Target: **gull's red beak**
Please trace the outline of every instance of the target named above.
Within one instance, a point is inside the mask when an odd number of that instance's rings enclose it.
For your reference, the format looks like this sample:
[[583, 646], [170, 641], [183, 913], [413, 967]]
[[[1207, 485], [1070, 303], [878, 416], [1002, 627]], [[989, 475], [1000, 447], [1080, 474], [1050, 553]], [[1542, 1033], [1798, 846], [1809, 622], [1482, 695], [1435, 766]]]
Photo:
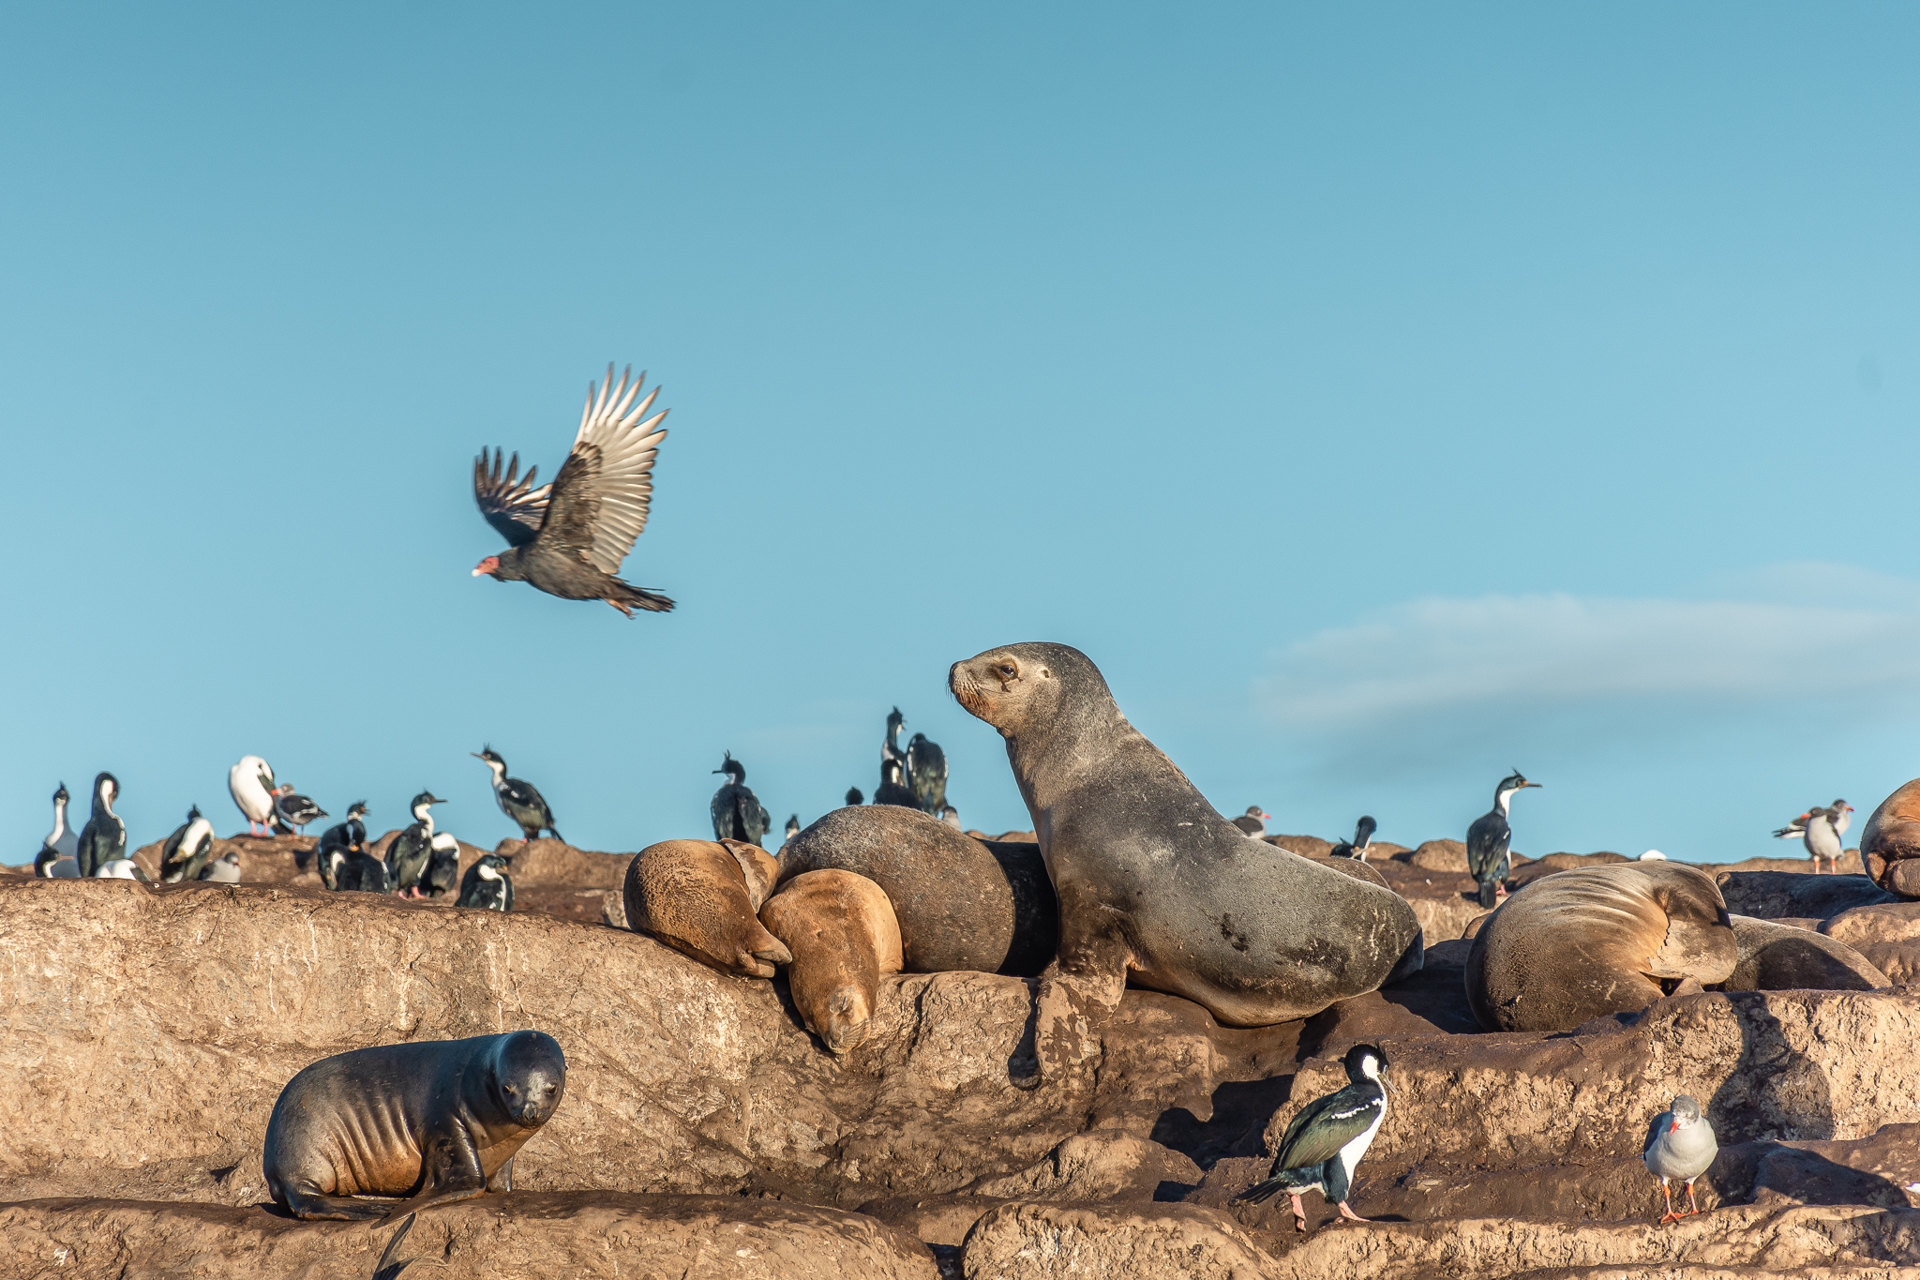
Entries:
[[1669, 1133], [1676, 1132], [1678, 1128], [1678, 1123], [1677, 1119], [1670, 1123]]

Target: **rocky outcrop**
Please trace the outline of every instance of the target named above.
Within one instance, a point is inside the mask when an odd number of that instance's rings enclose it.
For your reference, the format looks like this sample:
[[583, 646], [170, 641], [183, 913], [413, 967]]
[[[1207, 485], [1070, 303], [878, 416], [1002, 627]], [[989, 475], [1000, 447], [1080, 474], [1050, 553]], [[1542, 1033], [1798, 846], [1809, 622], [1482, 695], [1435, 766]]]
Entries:
[[[823, 1280], [937, 1280], [935, 1259], [917, 1239], [867, 1217], [821, 1207], [719, 1196], [656, 1196], [516, 1192], [437, 1208], [419, 1215], [397, 1252], [398, 1259], [433, 1259], [456, 1276], [537, 1276], [584, 1280]], [[0, 1274], [96, 1280], [260, 1280], [264, 1277], [297, 1277], [301, 1280], [368, 1280], [396, 1228], [393, 1223], [300, 1222], [256, 1208], [174, 1203], [41, 1201], [0, 1206]], [[407, 1274], [437, 1274], [422, 1264]]]

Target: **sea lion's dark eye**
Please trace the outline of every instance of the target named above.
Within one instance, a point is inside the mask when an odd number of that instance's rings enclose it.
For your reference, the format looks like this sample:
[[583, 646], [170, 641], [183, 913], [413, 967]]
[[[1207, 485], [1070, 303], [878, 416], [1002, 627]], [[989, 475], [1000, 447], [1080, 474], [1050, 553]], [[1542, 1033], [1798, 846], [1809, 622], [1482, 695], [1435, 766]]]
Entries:
[[1012, 663], [1002, 663], [995, 666], [995, 673], [1003, 680], [1012, 680], [1017, 674], [1017, 669]]

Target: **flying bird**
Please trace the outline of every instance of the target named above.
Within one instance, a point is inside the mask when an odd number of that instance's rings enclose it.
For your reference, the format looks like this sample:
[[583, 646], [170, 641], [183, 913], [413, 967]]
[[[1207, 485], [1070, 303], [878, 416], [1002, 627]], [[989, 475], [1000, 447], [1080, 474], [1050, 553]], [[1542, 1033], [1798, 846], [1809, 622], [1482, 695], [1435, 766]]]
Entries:
[[519, 476], [517, 452], [502, 474], [501, 450], [483, 451], [474, 463], [474, 497], [484, 517], [510, 544], [508, 549], [482, 560], [472, 573], [506, 581], [524, 581], [549, 594], [572, 600], [603, 600], [630, 618], [635, 608], [663, 612], [675, 607], [670, 598], [629, 584], [615, 576], [646, 525], [652, 492], [652, 469], [666, 430], [658, 425], [668, 410], [646, 417], [659, 388], [635, 404], [646, 374], [632, 380], [630, 367], [615, 387], [611, 364], [604, 383], [590, 389], [576, 439], [554, 482], [535, 489], [536, 466]]

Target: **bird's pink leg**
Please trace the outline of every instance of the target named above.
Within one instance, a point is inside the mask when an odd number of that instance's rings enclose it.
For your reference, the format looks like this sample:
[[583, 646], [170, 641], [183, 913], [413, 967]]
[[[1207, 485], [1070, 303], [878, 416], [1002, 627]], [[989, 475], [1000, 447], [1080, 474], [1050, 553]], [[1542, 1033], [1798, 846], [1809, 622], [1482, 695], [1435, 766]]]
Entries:
[[1687, 1191], [1690, 1214], [1696, 1214], [1700, 1212], [1695, 1199], [1693, 1180], [1689, 1179], [1687, 1183]]
[[1355, 1214], [1344, 1200], [1337, 1204], [1341, 1216], [1349, 1220], [1360, 1222], [1367, 1222], [1372, 1221]]
[[1666, 1212], [1659, 1222], [1663, 1225], [1668, 1222], [1677, 1220], [1681, 1215], [1674, 1211], [1669, 1184], [1666, 1178], [1662, 1177], [1660, 1181], [1660, 1188], [1665, 1198]]
[[1304, 1209], [1301, 1195], [1296, 1192], [1290, 1194], [1297, 1232], [1304, 1233], [1308, 1230], [1304, 1213]]
[[608, 598], [606, 602], [630, 619], [634, 616], [630, 608], [619, 602]]

